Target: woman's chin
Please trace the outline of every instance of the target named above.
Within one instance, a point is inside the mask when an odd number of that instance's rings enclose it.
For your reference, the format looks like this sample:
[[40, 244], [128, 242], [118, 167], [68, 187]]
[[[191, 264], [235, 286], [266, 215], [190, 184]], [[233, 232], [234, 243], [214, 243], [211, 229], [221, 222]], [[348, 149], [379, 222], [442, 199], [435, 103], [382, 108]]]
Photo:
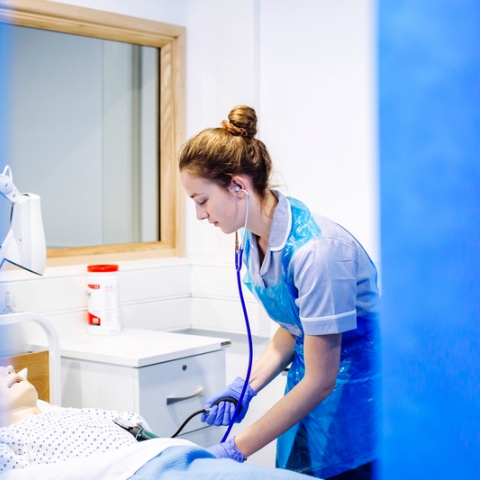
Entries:
[[231, 234], [235, 232], [235, 230], [231, 228], [226, 227], [221, 225], [216, 224], [215, 226], [220, 228], [221, 232], [225, 234]]

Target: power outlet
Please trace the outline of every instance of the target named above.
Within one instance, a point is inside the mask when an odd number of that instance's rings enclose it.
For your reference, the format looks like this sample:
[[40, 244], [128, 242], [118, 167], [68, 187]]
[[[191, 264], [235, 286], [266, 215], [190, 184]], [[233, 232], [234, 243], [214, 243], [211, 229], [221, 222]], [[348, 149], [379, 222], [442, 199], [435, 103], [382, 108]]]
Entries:
[[8, 283], [0, 283], [0, 314], [6, 314], [17, 313], [25, 311], [28, 311], [28, 285], [25, 283], [10, 282]]
[[5, 314], [17, 313], [16, 309], [17, 305], [16, 304], [16, 296], [14, 293], [12, 296], [11, 292], [7, 291], [5, 293], [4, 304], [4, 308], [2, 312], [0, 313]]

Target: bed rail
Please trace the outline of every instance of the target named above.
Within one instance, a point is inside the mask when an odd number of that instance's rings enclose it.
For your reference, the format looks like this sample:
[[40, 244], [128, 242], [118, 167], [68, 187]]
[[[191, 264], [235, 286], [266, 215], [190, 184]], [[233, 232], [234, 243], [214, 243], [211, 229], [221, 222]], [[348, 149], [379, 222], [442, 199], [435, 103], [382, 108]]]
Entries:
[[50, 396], [50, 403], [61, 406], [61, 374], [60, 351], [60, 347], [58, 335], [52, 322], [45, 317], [37, 313], [31, 312], [23, 312], [21, 313], [4, 314], [0, 315], [0, 325], [6, 325], [19, 324], [31, 321], [38, 323], [43, 329], [47, 335], [49, 346], [49, 374]]

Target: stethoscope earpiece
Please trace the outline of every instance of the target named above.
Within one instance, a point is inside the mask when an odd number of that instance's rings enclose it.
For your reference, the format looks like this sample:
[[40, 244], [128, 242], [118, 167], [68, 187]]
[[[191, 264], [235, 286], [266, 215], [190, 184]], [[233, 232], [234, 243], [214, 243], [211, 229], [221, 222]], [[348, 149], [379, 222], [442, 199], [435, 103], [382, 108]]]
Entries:
[[[250, 207], [250, 196], [248, 192], [244, 189], [242, 189], [239, 185], [235, 185], [234, 191], [237, 192], [244, 192], [246, 197], [247, 203], [246, 207], [245, 220], [243, 237], [241, 241], [242, 242], [238, 242], [238, 230], [236, 233], [236, 251], [237, 253], [243, 250], [247, 229], [248, 219]], [[241, 265], [238, 267], [241, 268]]]

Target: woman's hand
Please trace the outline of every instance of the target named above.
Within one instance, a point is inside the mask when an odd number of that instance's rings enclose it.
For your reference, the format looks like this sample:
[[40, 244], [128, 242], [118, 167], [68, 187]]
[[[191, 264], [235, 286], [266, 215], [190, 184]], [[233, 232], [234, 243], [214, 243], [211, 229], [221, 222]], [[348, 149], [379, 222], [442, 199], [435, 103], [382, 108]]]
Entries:
[[229, 458], [234, 460], [242, 464], [246, 459], [239, 450], [235, 447], [235, 436], [229, 440], [223, 443], [220, 443], [206, 449], [217, 458]]
[[[222, 390], [211, 397], [204, 406], [205, 412], [201, 417], [201, 421], [205, 422], [209, 425], [222, 426], [220, 425], [228, 426], [233, 417], [236, 407], [236, 403], [225, 400], [229, 397], [238, 401], [241, 395], [245, 382], [241, 377], [237, 377], [232, 383]], [[244, 418], [248, 410], [249, 404], [251, 400], [257, 393], [248, 385], [245, 392], [240, 409], [236, 418], [235, 423], [240, 423]], [[225, 399], [219, 403], [220, 399]]]

